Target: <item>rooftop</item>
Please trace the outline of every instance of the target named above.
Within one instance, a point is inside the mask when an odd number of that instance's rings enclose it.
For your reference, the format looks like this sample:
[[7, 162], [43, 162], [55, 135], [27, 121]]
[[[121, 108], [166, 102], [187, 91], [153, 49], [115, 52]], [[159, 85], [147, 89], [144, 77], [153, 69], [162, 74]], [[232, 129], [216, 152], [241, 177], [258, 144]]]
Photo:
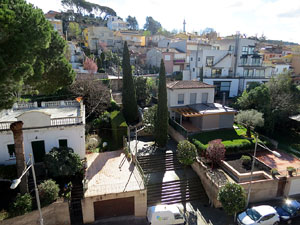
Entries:
[[210, 114], [211, 114], [232, 113], [233, 115], [236, 111], [235, 110], [226, 106], [222, 106], [221, 104], [217, 103], [209, 103], [205, 104], [201, 103], [202, 104], [195, 104], [182, 107], [172, 107], [171, 110], [176, 112], [186, 117], [197, 117]]
[[183, 80], [185, 81], [176, 81], [168, 82], [167, 84], [167, 88], [174, 89], [190, 89], [207, 88], [215, 88], [215, 86], [214, 85], [210, 85], [199, 81]]
[[122, 150], [109, 152], [99, 153], [95, 153], [86, 155], [87, 161], [87, 170], [86, 174], [87, 184], [87, 190], [84, 195], [88, 197], [109, 194], [126, 192], [139, 190], [143, 190], [144, 186], [142, 178], [133, 163], [128, 161], [124, 154]]
[[37, 102], [31, 102], [15, 103], [12, 109], [4, 110], [0, 111], [0, 130], [6, 130], [10, 129], [10, 124], [14, 122], [19, 120], [19, 117], [27, 113], [41, 113], [50, 117], [50, 126], [64, 125], [71, 124], [76, 124], [84, 122], [83, 108], [79, 102], [75, 101], [51, 101], [47, 102], [41, 102], [41, 106], [38, 106]]

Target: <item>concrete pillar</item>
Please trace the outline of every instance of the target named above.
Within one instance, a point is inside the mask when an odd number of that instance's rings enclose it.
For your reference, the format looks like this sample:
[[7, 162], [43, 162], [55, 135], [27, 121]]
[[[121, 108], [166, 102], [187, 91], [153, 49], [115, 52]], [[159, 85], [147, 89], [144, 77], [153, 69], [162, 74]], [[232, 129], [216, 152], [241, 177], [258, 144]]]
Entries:
[[[22, 121], [19, 121], [15, 122], [10, 125], [10, 129], [12, 130], [14, 138], [15, 152], [16, 158], [17, 176], [20, 177], [25, 169], [26, 168], [25, 155], [24, 150], [23, 131], [22, 132], [23, 123]], [[27, 178], [27, 175], [24, 175], [19, 186], [20, 186], [20, 191], [23, 195], [24, 194], [28, 192]]]

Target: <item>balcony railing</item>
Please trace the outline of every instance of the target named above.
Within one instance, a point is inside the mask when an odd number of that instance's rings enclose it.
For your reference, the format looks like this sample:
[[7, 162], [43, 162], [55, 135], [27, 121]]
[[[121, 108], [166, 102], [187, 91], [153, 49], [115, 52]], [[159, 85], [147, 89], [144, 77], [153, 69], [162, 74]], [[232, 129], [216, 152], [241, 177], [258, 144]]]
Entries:
[[[67, 117], [65, 118], [59, 118], [51, 119], [49, 127], [50, 126], [60, 126], [71, 125], [75, 125], [83, 123], [83, 121], [81, 117]], [[10, 125], [17, 121], [7, 121], [3, 122], [0, 122], [0, 130], [10, 130]]]

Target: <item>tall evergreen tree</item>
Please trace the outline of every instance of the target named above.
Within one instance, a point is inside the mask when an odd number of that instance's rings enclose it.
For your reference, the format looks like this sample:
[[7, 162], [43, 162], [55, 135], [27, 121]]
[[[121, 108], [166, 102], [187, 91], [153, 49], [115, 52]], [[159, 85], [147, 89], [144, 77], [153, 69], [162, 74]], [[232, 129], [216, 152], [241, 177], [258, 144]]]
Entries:
[[158, 99], [157, 115], [156, 126], [155, 130], [156, 130], [155, 134], [155, 138], [156, 144], [160, 147], [165, 147], [168, 139], [168, 115], [167, 100], [166, 79], [165, 69], [164, 62], [162, 59], [161, 62], [159, 76]]
[[123, 84], [122, 95], [123, 113], [127, 123], [131, 124], [135, 122], [137, 120], [138, 116], [137, 103], [134, 84], [133, 83], [132, 73], [131, 69], [129, 52], [126, 40], [124, 44], [123, 55], [122, 67], [123, 71]]

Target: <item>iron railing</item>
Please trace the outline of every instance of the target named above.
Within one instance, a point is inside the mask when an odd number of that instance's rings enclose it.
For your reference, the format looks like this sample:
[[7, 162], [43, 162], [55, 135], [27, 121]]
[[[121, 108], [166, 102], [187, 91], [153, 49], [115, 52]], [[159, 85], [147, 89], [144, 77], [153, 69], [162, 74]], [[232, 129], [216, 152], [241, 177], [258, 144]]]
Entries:
[[177, 131], [183, 136], [186, 138], [188, 137], [188, 131], [182, 126], [176, 122], [176, 121], [169, 118], [169, 125], [175, 129]]

